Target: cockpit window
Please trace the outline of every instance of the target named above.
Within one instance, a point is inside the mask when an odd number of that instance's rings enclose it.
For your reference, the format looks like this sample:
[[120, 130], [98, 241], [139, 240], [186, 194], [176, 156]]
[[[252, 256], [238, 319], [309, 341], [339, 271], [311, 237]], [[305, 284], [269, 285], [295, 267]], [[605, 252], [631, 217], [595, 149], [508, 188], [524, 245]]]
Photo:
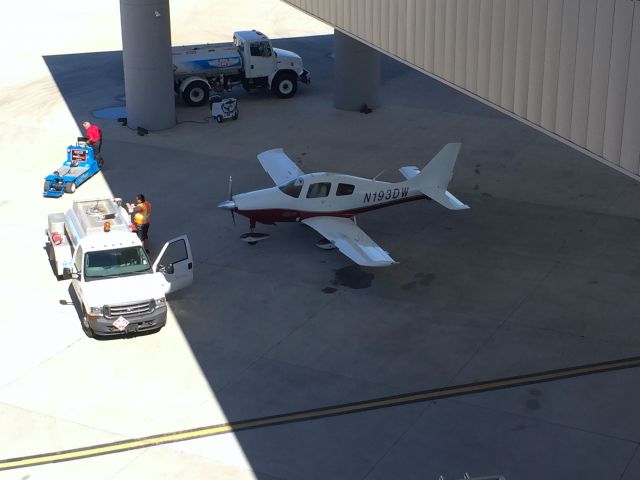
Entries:
[[306, 196], [308, 198], [318, 198], [327, 197], [329, 194], [331, 186], [331, 183], [327, 182], [321, 182], [315, 183], [310, 185]]
[[304, 184], [302, 178], [296, 178], [278, 187], [280, 190], [287, 195], [296, 198], [300, 196], [301, 191]]
[[354, 192], [355, 186], [352, 184], [339, 183], [336, 192], [336, 196], [341, 196], [350, 195]]

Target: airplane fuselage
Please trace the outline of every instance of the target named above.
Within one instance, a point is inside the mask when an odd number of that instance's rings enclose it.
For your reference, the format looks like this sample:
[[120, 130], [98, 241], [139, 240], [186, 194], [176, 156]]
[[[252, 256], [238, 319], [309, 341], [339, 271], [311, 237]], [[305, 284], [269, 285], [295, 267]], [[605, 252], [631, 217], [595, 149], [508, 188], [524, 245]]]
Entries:
[[293, 222], [316, 216], [352, 217], [357, 214], [397, 204], [429, 198], [411, 185], [409, 181], [394, 183], [380, 181], [347, 175], [323, 172], [303, 175], [283, 185], [233, 196], [236, 212], [252, 220], [265, 224], [273, 224], [277, 222]]

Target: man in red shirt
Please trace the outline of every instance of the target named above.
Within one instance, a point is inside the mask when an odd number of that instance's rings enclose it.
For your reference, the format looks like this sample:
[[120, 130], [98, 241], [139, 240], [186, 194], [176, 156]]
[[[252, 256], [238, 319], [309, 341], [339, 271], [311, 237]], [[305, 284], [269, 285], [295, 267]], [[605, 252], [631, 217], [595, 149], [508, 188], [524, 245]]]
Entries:
[[82, 124], [86, 131], [87, 140], [87, 144], [93, 147], [95, 157], [100, 167], [103, 163], [103, 159], [100, 152], [102, 144], [102, 133], [98, 126], [90, 124], [91, 123], [85, 120]]

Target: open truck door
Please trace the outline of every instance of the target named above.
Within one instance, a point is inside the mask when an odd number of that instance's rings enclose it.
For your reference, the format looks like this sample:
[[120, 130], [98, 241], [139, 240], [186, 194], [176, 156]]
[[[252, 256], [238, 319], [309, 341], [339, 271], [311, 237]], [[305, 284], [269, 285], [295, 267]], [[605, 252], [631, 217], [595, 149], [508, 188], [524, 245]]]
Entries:
[[165, 278], [162, 282], [165, 294], [173, 293], [190, 285], [193, 281], [193, 260], [190, 246], [187, 235], [183, 235], [171, 240], [164, 245], [158, 257], [153, 265], [153, 271], [157, 274], [161, 275]]

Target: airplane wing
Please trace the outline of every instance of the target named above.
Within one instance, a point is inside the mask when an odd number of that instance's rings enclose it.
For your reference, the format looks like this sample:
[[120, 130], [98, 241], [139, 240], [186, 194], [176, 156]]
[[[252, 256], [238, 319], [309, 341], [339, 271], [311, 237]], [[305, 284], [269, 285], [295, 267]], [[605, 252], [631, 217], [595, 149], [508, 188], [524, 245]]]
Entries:
[[300, 169], [284, 152], [282, 148], [278, 148], [262, 152], [256, 156], [264, 169], [274, 181], [276, 185], [281, 185], [304, 174]]
[[318, 216], [302, 220], [303, 223], [311, 227], [333, 243], [342, 253], [359, 265], [375, 267], [387, 266], [396, 263], [389, 255], [388, 253], [379, 246], [362, 230], [355, 224], [353, 220], [347, 218], [326, 216]]

